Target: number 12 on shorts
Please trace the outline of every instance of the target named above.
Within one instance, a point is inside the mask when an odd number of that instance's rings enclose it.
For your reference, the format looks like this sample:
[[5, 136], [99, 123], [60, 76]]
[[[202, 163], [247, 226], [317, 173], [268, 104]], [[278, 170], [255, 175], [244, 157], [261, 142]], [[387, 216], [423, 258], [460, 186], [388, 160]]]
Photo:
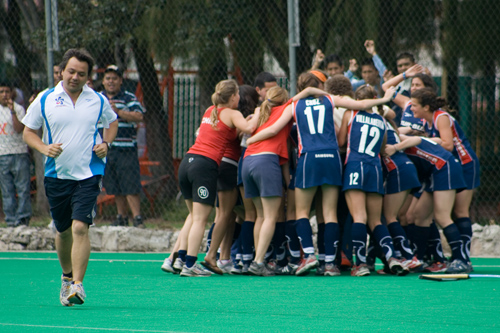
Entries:
[[350, 173], [349, 178], [349, 185], [359, 185], [358, 183], [359, 173], [357, 172], [353, 172], [355, 173]]

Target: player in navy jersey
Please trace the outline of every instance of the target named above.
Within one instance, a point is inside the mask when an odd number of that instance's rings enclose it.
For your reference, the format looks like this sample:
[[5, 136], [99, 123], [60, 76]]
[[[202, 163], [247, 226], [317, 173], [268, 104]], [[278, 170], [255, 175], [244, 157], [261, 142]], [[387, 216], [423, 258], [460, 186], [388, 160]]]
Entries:
[[[426, 87], [436, 89], [437, 87], [431, 76], [421, 73], [425, 69], [420, 65], [416, 64], [403, 73], [398, 75], [384, 83], [382, 87], [385, 89], [389, 87], [397, 85], [407, 78], [412, 78], [410, 91], [412, 93], [417, 90]], [[424, 132], [423, 120], [415, 117], [414, 116], [411, 110], [411, 102], [410, 98], [402, 94], [397, 94], [393, 101], [398, 106], [403, 110], [403, 114], [401, 115], [400, 128], [400, 133], [410, 134], [413, 130], [413, 133], [420, 134]]]
[[333, 110], [334, 106], [345, 107], [350, 109], [367, 108], [390, 101], [394, 91], [388, 90], [384, 98], [360, 101], [355, 101], [349, 98], [331, 95], [317, 88], [322, 87], [322, 83], [314, 73], [302, 73], [298, 80], [298, 89], [316, 96], [301, 100], [285, 110], [281, 118], [273, 125], [250, 138], [251, 142], [262, 140], [273, 135], [287, 124], [293, 117], [297, 120], [299, 143], [299, 160], [296, 173], [295, 193], [296, 197], [296, 228], [305, 256], [296, 272], [296, 275], [305, 275], [311, 269], [317, 266], [318, 262], [314, 254], [314, 248], [312, 238], [312, 231], [309, 221], [309, 215], [312, 201], [319, 186], [322, 190], [323, 216], [326, 222], [325, 229], [325, 259], [328, 275], [339, 275], [338, 269], [334, 264], [339, 236], [336, 210], [339, 187], [342, 183], [340, 158], [334, 129]]
[[[398, 219], [398, 215], [406, 200], [411, 190], [421, 186], [415, 166], [403, 152], [397, 152], [391, 156], [383, 156], [383, 161], [382, 165], [384, 174], [385, 186], [385, 194], [383, 202], [383, 214], [387, 222], [387, 226], [393, 240], [395, 249], [404, 260], [402, 264], [411, 270], [417, 269], [423, 264], [414, 255], [409, 243], [407, 236]], [[387, 145], [393, 145], [399, 143], [400, 141], [396, 126], [389, 119], [387, 122]]]
[[[366, 246], [367, 234], [366, 225], [367, 223], [383, 252], [389, 268], [392, 273], [399, 275], [406, 275], [408, 271], [394, 255], [394, 249], [391, 237], [386, 227], [381, 224], [381, 218], [384, 189], [380, 155], [386, 140], [386, 124], [384, 118], [370, 108], [362, 111], [345, 111], [338, 137], [339, 145], [343, 146], [347, 143], [347, 154], [343, 180], [343, 187], [349, 209], [353, 218], [352, 233], [353, 249], [356, 254], [356, 264], [351, 271], [351, 276], [365, 276], [370, 274], [366, 261]], [[366, 85], [359, 87], [355, 95], [357, 99], [376, 96], [377, 94], [373, 87]]]
[[466, 189], [457, 193], [453, 210], [453, 214], [455, 218], [455, 223], [459, 229], [468, 255], [470, 255], [470, 246], [472, 235], [472, 230], [469, 212], [474, 190], [480, 185], [480, 171], [479, 160], [463, 131], [455, 118], [445, 111], [447, 109], [446, 102], [443, 97], [438, 97], [434, 91], [430, 89], [421, 89], [412, 96], [412, 107], [416, 117], [424, 119], [426, 130], [431, 137], [440, 137], [442, 141], [441, 145], [447, 150], [452, 152], [453, 156], [461, 162], [464, 179], [466, 183]]
[[414, 213], [417, 234], [415, 240], [417, 244], [417, 258], [422, 259], [426, 249], [429, 229], [428, 225], [429, 217], [433, 216], [437, 224], [441, 226], [452, 251], [451, 263], [447, 269], [447, 273], [464, 273], [469, 272], [470, 268], [467, 263], [468, 259], [458, 227], [454, 224], [451, 215], [457, 190], [465, 189], [465, 184], [460, 163], [452, 154], [440, 146], [441, 139], [437, 138], [430, 139], [421, 137], [409, 137], [401, 135], [402, 142], [397, 144], [386, 147], [386, 153], [390, 156], [399, 150], [403, 150], [415, 164], [421, 178], [427, 180], [429, 185], [418, 200]]

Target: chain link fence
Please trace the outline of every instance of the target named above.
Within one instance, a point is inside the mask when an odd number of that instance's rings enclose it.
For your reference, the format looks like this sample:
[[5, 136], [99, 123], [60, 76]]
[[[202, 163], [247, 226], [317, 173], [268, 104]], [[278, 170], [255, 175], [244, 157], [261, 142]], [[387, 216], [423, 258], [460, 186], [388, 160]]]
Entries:
[[[177, 186], [177, 168], [184, 154], [193, 143], [202, 112], [211, 104], [210, 97], [217, 82], [232, 77], [240, 84], [252, 84], [256, 75], [264, 70], [274, 74], [281, 85], [286, 86], [289, 80], [289, 54], [287, 0], [260, 1], [242, 0], [166, 0], [124, 1], [105, 0], [83, 1], [57, 0], [57, 26], [59, 50], [54, 50], [54, 63], [58, 62], [66, 49], [83, 47], [90, 51], [97, 63], [92, 78], [95, 90], [101, 90], [104, 68], [112, 63], [124, 70], [124, 88], [137, 96], [147, 111], [143, 123], [138, 126], [139, 156], [143, 189], [141, 204], [143, 214], [149, 221], [183, 222], [187, 212]], [[428, 68], [457, 116], [481, 162], [482, 184], [475, 195], [471, 210], [473, 220], [484, 224], [497, 222], [499, 213], [500, 153], [498, 90], [498, 74], [500, 35], [500, 23], [495, 14], [500, 12], [500, 2], [493, 0], [430, 0], [412, 1], [390, 0], [296, 0], [291, 1], [298, 9], [295, 30], [300, 44], [296, 48], [296, 74], [311, 69], [318, 49], [326, 56], [336, 54], [347, 72], [353, 58], [360, 64], [364, 59], [373, 57], [364, 46], [365, 40], [373, 40], [376, 53], [391, 73], [398, 74], [397, 56], [404, 51], [414, 55], [416, 62]], [[0, 0], [0, 78], [9, 80], [15, 84], [19, 102], [28, 108], [30, 96], [47, 87], [45, 20], [44, 3], [36, 0]], [[40, 174], [40, 157], [33, 153], [32, 192], [34, 216], [47, 216], [48, 212]], [[116, 213], [113, 197], [102, 194], [98, 205], [99, 223], [110, 223]], [[326, 70], [327, 62], [316, 64]], [[361, 72], [358, 68], [353, 74], [361, 78]]]

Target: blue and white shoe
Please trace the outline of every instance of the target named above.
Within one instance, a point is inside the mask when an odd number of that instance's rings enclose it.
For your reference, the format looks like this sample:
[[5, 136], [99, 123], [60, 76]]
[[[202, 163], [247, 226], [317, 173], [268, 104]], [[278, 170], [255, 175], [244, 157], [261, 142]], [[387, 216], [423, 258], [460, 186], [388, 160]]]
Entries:
[[455, 259], [449, 264], [446, 270], [446, 273], [449, 274], [457, 274], [468, 273], [470, 272], [467, 263], [466, 263], [459, 259]]

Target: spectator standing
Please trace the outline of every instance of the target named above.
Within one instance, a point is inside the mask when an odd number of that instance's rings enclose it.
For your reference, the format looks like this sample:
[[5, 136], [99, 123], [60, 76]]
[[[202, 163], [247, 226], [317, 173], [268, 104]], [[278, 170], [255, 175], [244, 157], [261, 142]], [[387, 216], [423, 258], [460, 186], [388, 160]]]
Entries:
[[254, 86], [256, 90], [259, 95], [259, 102], [262, 103], [265, 99], [267, 91], [271, 88], [275, 86], [277, 86], [277, 81], [275, 76], [268, 72], [260, 72], [256, 77], [254, 82]]
[[[25, 126], [23, 138], [28, 145], [46, 156], [45, 163], [45, 189], [49, 202], [51, 214], [57, 231], [55, 241], [57, 253], [62, 270], [60, 300], [62, 306], [70, 306], [74, 304], [83, 304], [86, 296], [82, 283], [88, 264], [90, 253], [89, 227], [93, 222], [96, 210], [96, 201], [101, 189], [101, 181], [105, 166], [105, 160], [110, 144], [115, 138], [118, 127], [117, 118], [108, 101], [100, 94], [87, 87], [86, 83], [91, 73], [94, 61], [86, 50], [69, 49], [65, 54], [61, 63], [63, 80], [57, 86], [38, 96], [30, 106], [23, 122]], [[104, 125], [103, 138], [99, 135], [97, 127], [98, 121]], [[43, 141], [38, 135], [39, 128], [43, 128]]]
[[31, 214], [30, 187], [30, 160], [27, 147], [22, 138], [22, 133], [25, 126], [19, 121], [25, 116], [25, 109], [20, 105], [12, 100], [12, 86], [6, 82], [0, 82], [0, 186], [2, 194], [3, 209], [7, 226], [11, 227], [22, 225], [29, 225]]
[[118, 117], [118, 133], [107, 157], [107, 162], [104, 180], [103, 184], [107, 194], [115, 195], [115, 200], [117, 208], [117, 218], [112, 224], [116, 226], [128, 226], [127, 203], [133, 215], [133, 226], [143, 228], [143, 219], [140, 213], [140, 199], [139, 195], [141, 190], [140, 173], [140, 167], [138, 157], [138, 150], [136, 138], [137, 132], [137, 123], [143, 121], [143, 113], [145, 112], [135, 95], [121, 88], [123, 81], [122, 73], [116, 65], [111, 65], [106, 68], [102, 84], [104, 88], [103, 95], [107, 97], [113, 110]]

